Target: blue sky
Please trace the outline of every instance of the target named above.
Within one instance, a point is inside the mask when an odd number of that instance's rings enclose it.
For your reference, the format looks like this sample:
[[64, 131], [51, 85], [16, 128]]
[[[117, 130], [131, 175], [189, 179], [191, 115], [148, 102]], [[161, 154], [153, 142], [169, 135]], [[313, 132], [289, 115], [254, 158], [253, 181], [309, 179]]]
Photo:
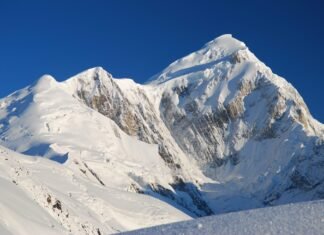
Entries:
[[312, 113], [319, 120], [324, 123], [324, 79], [321, 72], [324, 67], [324, 1], [319, 0], [273, 1], [260, 0], [256, 1], [168, 0], [84, 0], [28, 1], [6, 0], [0, 2], [0, 98], [11, 92], [30, 84], [43, 74], [50, 74], [60, 81], [90, 67], [102, 66], [116, 77], [130, 77], [139, 82], [143, 82], [175, 60], [202, 47], [205, 43], [222, 34], [229, 33], [247, 44], [252, 51], [276, 73], [284, 77], [295, 86], [304, 98]]

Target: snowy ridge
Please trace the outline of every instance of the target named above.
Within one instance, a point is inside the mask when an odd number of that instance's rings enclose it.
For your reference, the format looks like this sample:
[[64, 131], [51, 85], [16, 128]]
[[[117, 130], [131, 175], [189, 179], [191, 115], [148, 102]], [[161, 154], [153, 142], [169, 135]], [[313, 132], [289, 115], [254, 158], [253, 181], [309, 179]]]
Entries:
[[[53, 163], [45, 159], [35, 161], [26, 168], [33, 168], [42, 163], [45, 168], [50, 164], [61, 170], [63, 174], [47, 173], [61, 179], [65, 173], [75, 175], [77, 182], [87, 180], [82, 198], [95, 197], [95, 201], [79, 200], [78, 208], [84, 207], [96, 211], [92, 206], [96, 200], [100, 201], [98, 208], [104, 208], [102, 214], [83, 218], [91, 228], [83, 234], [95, 234], [102, 221], [106, 221], [100, 231], [107, 233], [122, 231], [195, 217], [324, 198], [324, 125], [313, 119], [302, 98], [290, 83], [274, 73], [251, 52], [244, 43], [228, 35], [223, 35], [206, 44], [203, 48], [174, 62], [144, 85], [138, 84], [130, 79], [116, 79], [101, 67], [89, 69], [63, 82], [58, 82], [49, 75], [45, 75], [34, 84], [0, 100], [0, 145], [26, 155], [47, 158], [60, 163]], [[158, 218], [156, 222], [141, 214], [127, 213], [127, 207], [138, 209], [132, 195], [141, 202], [160, 203], [157, 209], [149, 212]], [[109, 196], [125, 192], [125, 203]], [[76, 234], [82, 223], [68, 222]], [[58, 223], [62, 224], [62, 219], [47, 213]], [[40, 207], [47, 212], [43, 196]], [[104, 192], [110, 194], [104, 200], [100, 195]], [[132, 220], [133, 216], [145, 217], [141, 220]], [[48, 184], [55, 189], [55, 180]], [[65, 188], [56, 190], [61, 193], [66, 192]], [[128, 215], [126, 223], [123, 218], [124, 213]], [[130, 206], [128, 200], [133, 201], [135, 205]], [[27, 188], [21, 188], [24, 192], [28, 194]], [[3, 161], [4, 168], [9, 161]], [[116, 204], [111, 204], [108, 200], [113, 200]], [[10, 151], [9, 158], [15, 154]], [[110, 220], [105, 219], [108, 212]]]

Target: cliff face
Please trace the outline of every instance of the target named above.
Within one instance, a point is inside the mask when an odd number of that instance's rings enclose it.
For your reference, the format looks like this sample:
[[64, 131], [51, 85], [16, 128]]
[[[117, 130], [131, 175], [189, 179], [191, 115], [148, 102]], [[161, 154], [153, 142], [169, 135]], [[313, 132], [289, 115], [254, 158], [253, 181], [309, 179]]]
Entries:
[[212, 203], [216, 212], [237, 210], [237, 206], [255, 200], [252, 204], [260, 206], [299, 200], [320, 198], [324, 185], [322, 184], [323, 176], [320, 169], [323, 164], [323, 125], [314, 120], [303, 100], [291, 84], [275, 74], [261, 62], [241, 43], [229, 36], [225, 36], [217, 39], [208, 44], [204, 48], [173, 63], [160, 74], [150, 83], [157, 87], [163, 87], [160, 103], [160, 114], [175, 140], [186, 155], [196, 160], [203, 173], [211, 179], [218, 181], [220, 185], [206, 186], [207, 195], [211, 196], [217, 203]]
[[[111, 131], [113, 135], [105, 135], [100, 126], [96, 129], [87, 129], [85, 135], [98, 136], [98, 147], [103, 155], [114, 155], [117, 161], [119, 157], [114, 148], [105, 148], [120, 140], [134, 139], [142, 152], [134, 157], [126, 145], [116, 145], [116, 150], [122, 146], [125, 159], [132, 158], [134, 164], [143, 164], [141, 154], [147, 159], [151, 158], [164, 169], [157, 173], [152, 164], [146, 174], [131, 165], [122, 171], [131, 191], [157, 196], [188, 210], [199, 216], [284, 203], [324, 198], [324, 126], [312, 118], [304, 101], [291, 84], [275, 74], [252, 54], [245, 44], [228, 35], [224, 35], [206, 44], [202, 49], [176, 61], [151, 79], [147, 84], [141, 85], [129, 79], [115, 79], [101, 68], [91, 69], [77, 75], [62, 83], [51, 80], [57, 90], [65, 94], [80, 109], [68, 115], [77, 116], [90, 111], [86, 126], [94, 125], [93, 112], [101, 118], [109, 119], [109, 127], [105, 124], [107, 132]], [[13, 105], [14, 100], [27, 100], [31, 98], [44, 97], [54, 103], [59, 110], [61, 104], [55, 100], [55, 95], [34, 90], [30, 93], [30, 88], [19, 93], [19, 99], [12, 96], [2, 100], [2, 107], [7, 111], [0, 117], [4, 127], [1, 134], [3, 145], [19, 151], [17, 144], [23, 135], [16, 135], [11, 129], [10, 121], [14, 115], [8, 111]], [[46, 141], [53, 151], [53, 144], [59, 145], [61, 149], [70, 148], [80, 140], [74, 139], [57, 143], [63, 131], [53, 132], [51, 128], [51, 138], [46, 137]], [[66, 116], [48, 120], [48, 115], [41, 104], [35, 110], [43, 115], [39, 122], [60, 127], [59, 121], [63, 120]], [[87, 149], [83, 156], [78, 156], [86, 161], [90, 161], [95, 151]], [[36, 133], [24, 119], [19, 122], [26, 126], [32, 135]], [[156, 146], [155, 150], [146, 154], [148, 146]], [[33, 153], [28, 146], [20, 152]], [[75, 130], [66, 130], [69, 135]], [[29, 142], [33, 143], [34, 139], [29, 137]], [[100, 174], [104, 175], [105, 171], [101, 169]]]
[[171, 168], [181, 168], [175, 151], [172, 155], [168, 150], [173, 148], [172, 139], [167, 135], [163, 133], [168, 131], [154, 108], [153, 103], [148, 97], [144, 88], [140, 85], [136, 84], [131, 80], [127, 80], [121, 81], [122, 84], [101, 68], [95, 68], [89, 70], [74, 77], [67, 81], [66, 85], [72, 88], [73, 95], [82, 101], [88, 106], [114, 121], [125, 133], [131, 136], [137, 136], [139, 140], [152, 144], [158, 144], [161, 156]]

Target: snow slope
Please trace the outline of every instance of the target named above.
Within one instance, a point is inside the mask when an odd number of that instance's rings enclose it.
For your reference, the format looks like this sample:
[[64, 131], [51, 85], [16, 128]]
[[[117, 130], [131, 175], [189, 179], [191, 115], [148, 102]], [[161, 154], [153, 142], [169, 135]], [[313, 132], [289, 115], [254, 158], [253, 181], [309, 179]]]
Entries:
[[[28, 160], [35, 163], [27, 166], [34, 168], [37, 164], [47, 169], [47, 163], [54, 165], [62, 174], [54, 175], [49, 171], [49, 177], [63, 179], [64, 173], [77, 177], [77, 182], [82, 181], [83, 197], [76, 208], [94, 211], [95, 216], [80, 216], [82, 222], [76, 219], [68, 223], [76, 233], [86, 220], [89, 228], [85, 233], [95, 233], [100, 224], [104, 224], [102, 231], [109, 233], [180, 220], [188, 218], [324, 198], [324, 126], [313, 118], [302, 98], [291, 84], [274, 73], [251, 52], [244, 43], [228, 35], [223, 35], [206, 44], [203, 48], [176, 61], [155, 76], [146, 85], [138, 84], [130, 79], [117, 79], [100, 67], [89, 69], [63, 82], [59, 82], [49, 75], [45, 75], [35, 83], [0, 100], [0, 145], [24, 155], [47, 158], [42, 160]], [[57, 186], [54, 180], [48, 183], [47, 188], [54, 190]], [[37, 174], [34, 180], [43, 182], [46, 177]], [[98, 204], [82, 199], [94, 197]], [[55, 191], [66, 194], [67, 189], [63, 187]], [[62, 224], [61, 217], [54, 216], [55, 221]], [[150, 204], [160, 204], [151, 210]], [[40, 207], [46, 209], [44, 202]], [[28, 194], [29, 190], [21, 189]], [[148, 206], [140, 206], [139, 202]], [[4, 166], [10, 162], [5, 161]]]
[[149, 196], [102, 185], [94, 177], [81, 160], [74, 168], [42, 158], [30, 157], [15, 153], [0, 146], [0, 186], [2, 190], [0, 197], [0, 234], [107, 234], [155, 225], [188, 219], [190, 217], [164, 202]]
[[[5, 155], [1, 158], [6, 158], [10, 161], [3, 161], [5, 167], [1, 172], [8, 180], [5, 184], [13, 185], [11, 181], [15, 180], [25, 193], [31, 193], [30, 200], [36, 200], [41, 208], [54, 217], [65, 231], [71, 230], [73, 234], [97, 234], [97, 228], [105, 234], [135, 228], [185, 219], [190, 217], [161, 201], [138, 193], [144, 192], [147, 185], [151, 183], [167, 184], [171, 177], [170, 170], [158, 154], [157, 146], [138, 141], [135, 137], [129, 136], [119, 129], [114, 122], [81, 103], [67, 92], [51, 76], [43, 76], [36, 84], [13, 94], [2, 103], [8, 105], [7, 109], [2, 109], [2, 144], [16, 151], [30, 155], [45, 157], [64, 164], [63, 165], [47, 160], [22, 157], [3, 149]], [[57, 214], [46, 201], [49, 194], [55, 201], [58, 197], [65, 209]], [[8, 221], [14, 221], [16, 217], [10, 217]], [[18, 169], [14, 174], [10, 169]], [[27, 195], [21, 195], [21, 201]]]
[[243, 234], [251, 235], [254, 234], [265, 234], [269, 235], [286, 234], [303, 234], [307, 235], [316, 234], [324, 234], [324, 216], [323, 212], [324, 208], [324, 201], [311, 201], [313, 202], [291, 204], [280, 206], [244, 211], [215, 216], [211, 216], [189, 221], [170, 224], [124, 233], [122, 234], [134, 235], [157, 234], [155, 235], [178, 234], [187, 234], [185, 235], [198, 234], [212, 235], [219, 234]]

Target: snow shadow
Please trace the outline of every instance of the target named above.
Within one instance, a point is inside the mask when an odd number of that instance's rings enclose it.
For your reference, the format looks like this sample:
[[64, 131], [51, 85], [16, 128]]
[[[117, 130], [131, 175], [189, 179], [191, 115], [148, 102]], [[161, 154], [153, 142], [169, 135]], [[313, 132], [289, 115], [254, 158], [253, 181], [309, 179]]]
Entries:
[[41, 143], [43, 144], [36, 145], [24, 152], [22, 153], [24, 154], [34, 156], [38, 156], [50, 159], [61, 164], [64, 164], [68, 159], [68, 153], [64, 154], [59, 154], [52, 149], [49, 144]]
[[144, 193], [154, 197], [171, 205], [175, 207], [185, 213], [194, 218], [199, 217], [206, 216], [214, 214], [205, 201], [200, 191], [197, 186], [190, 182], [184, 182], [181, 180], [176, 180], [176, 182], [170, 185], [174, 191], [166, 188], [161, 185], [157, 184], [150, 184], [144, 192]]

